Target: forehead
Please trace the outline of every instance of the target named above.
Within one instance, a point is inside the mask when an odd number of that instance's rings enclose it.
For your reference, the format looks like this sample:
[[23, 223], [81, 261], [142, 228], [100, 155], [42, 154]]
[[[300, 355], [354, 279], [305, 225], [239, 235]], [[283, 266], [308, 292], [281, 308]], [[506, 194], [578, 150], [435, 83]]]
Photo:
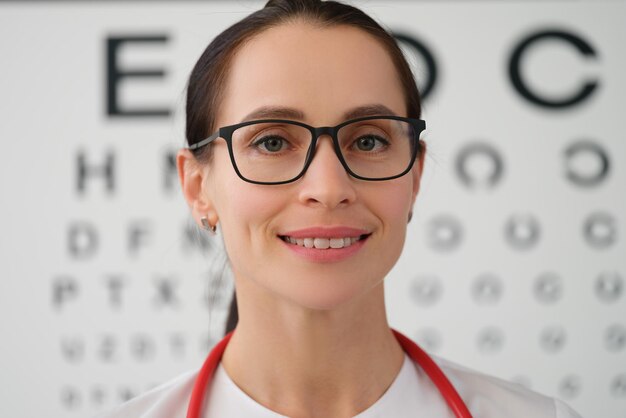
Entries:
[[382, 104], [398, 115], [406, 116], [404, 97], [398, 75], [389, 54], [378, 40], [364, 31], [350, 26], [319, 27], [308, 23], [296, 22], [285, 24], [266, 30], [245, 43], [238, 51], [231, 62], [223, 99], [218, 112], [218, 126], [237, 123], [255, 109], [268, 106], [289, 107], [301, 110], [304, 115], [303, 121], [313, 124], [333, 124], [342, 122], [341, 116], [348, 110], [355, 107]]

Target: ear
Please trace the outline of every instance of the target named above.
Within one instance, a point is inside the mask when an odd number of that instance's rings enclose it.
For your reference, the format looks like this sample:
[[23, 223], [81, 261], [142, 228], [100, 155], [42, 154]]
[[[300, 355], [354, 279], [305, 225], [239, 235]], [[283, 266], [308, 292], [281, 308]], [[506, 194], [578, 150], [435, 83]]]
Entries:
[[199, 162], [190, 150], [183, 148], [177, 152], [176, 158], [176, 162], [179, 179], [184, 197], [187, 203], [197, 224], [202, 228], [201, 217], [207, 217], [211, 225], [216, 225], [218, 220], [217, 213], [211, 200], [211, 191], [207, 181], [209, 169], [206, 165]]
[[423, 140], [420, 140], [420, 151], [418, 155], [417, 159], [412, 169], [413, 180], [412, 201], [411, 207], [413, 207], [417, 197], [420, 188], [420, 184], [422, 176], [424, 164], [424, 158], [426, 154], [427, 149], [426, 144]]

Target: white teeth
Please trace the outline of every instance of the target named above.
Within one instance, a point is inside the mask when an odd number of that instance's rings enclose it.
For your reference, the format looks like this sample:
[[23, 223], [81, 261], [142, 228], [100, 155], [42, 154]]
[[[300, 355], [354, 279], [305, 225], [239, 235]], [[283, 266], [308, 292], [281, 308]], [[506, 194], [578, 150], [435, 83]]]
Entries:
[[332, 238], [296, 238], [285, 236], [284, 239], [287, 242], [296, 245], [303, 246], [307, 248], [326, 249], [331, 248], [335, 249], [347, 247], [357, 242], [360, 238], [358, 237]]
[[315, 238], [314, 241], [314, 247], [318, 249], [326, 249], [330, 247], [330, 240], [327, 238]]
[[329, 246], [332, 248], [342, 248], [344, 245], [344, 239], [342, 238], [331, 238], [329, 242]]

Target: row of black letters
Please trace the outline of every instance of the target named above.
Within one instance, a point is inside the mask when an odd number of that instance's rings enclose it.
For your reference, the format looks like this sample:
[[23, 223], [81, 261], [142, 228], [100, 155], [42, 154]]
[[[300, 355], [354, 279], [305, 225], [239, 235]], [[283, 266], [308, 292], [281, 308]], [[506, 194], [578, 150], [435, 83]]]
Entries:
[[[550, 324], [545, 326], [537, 332], [536, 339], [537, 344], [542, 351], [547, 354], [554, 354], [563, 350], [566, 346], [568, 342], [568, 334], [566, 330], [563, 326]], [[506, 341], [505, 331], [502, 328], [494, 326], [486, 326], [477, 333], [475, 344], [478, 352], [482, 354], [495, 354], [503, 351]], [[623, 352], [626, 346], [626, 328], [621, 323], [612, 323], [604, 328], [602, 338], [602, 345], [605, 350], [612, 353]], [[429, 351], [436, 352], [440, 351], [443, 345], [443, 340], [441, 333], [438, 329], [428, 327], [422, 329], [417, 333], [416, 340], [419, 344]], [[588, 340], [584, 343], [599, 348], [599, 341]], [[570, 347], [574, 346], [570, 343]]]
[[[88, 351], [93, 354], [93, 358], [101, 363], [114, 364], [128, 361], [139, 362], [155, 360], [160, 349], [166, 352], [169, 359], [174, 360], [182, 360], [197, 353], [204, 355], [217, 343], [215, 339], [205, 334], [198, 339], [197, 350], [191, 348], [187, 338], [181, 333], [173, 332], [163, 337], [164, 341], [159, 341], [154, 336], [143, 333], [137, 333], [130, 336], [125, 347], [120, 337], [112, 334], [103, 334], [96, 338], [92, 343], [88, 343], [84, 337], [74, 335], [61, 337], [60, 346], [62, 360], [70, 364], [80, 364], [89, 359]], [[90, 345], [94, 348], [89, 349]]]
[[[420, 275], [410, 281], [409, 295], [418, 306], [425, 308], [435, 305], [443, 298], [446, 284], [457, 289], [459, 284], [455, 281], [451, 283], [447, 282], [437, 275]], [[506, 282], [501, 276], [489, 271], [478, 275], [471, 280], [469, 287], [469, 293], [473, 302], [481, 306], [493, 306], [499, 303], [504, 297]], [[547, 271], [538, 275], [533, 281], [529, 290], [534, 300], [545, 305], [552, 305], [563, 299], [566, 289], [565, 279], [560, 275], [552, 271]], [[589, 293], [594, 295], [598, 301], [604, 304], [613, 304], [618, 302], [624, 294], [624, 280], [618, 271], [604, 271], [596, 276], [588, 285]], [[581, 278], [571, 278], [567, 281], [577, 281]], [[626, 340], [626, 331], [623, 336]]]
[[[178, 290], [181, 282], [177, 276], [156, 275], [150, 282], [141, 282], [140, 286], [152, 286], [152, 291], [147, 296], [146, 306], [139, 307], [157, 310], [167, 309], [173, 312], [178, 312], [183, 309], [186, 302], [178, 297]], [[60, 313], [77, 308], [82, 296], [81, 283], [86, 282], [72, 275], [67, 274], [54, 277], [51, 284], [51, 302], [53, 310]], [[98, 286], [102, 287], [104, 300], [107, 307], [115, 311], [126, 310], [131, 305], [138, 306], [136, 302], [127, 300], [125, 296], [135, 284], [127, 275], [119, 274], [105, 274]], [[615, 304], [623, 298], [625, 284], [623, 278], [618, 271], [606, 270], [589, 280], [589, 293], [594, 295], [598, 302], [605, 304]], [[470, 298], [478, 305], [485, 306], [497, 304], [502, 298], [506, 284], [504, 280], [493, 273], [482, 273], [473, 279], [469, 287]], [[416, 305], [422, 307], [431, 307], [440, 300], [444, 291], [444, 281], [436, 275], [420, 275], [409, 281], [408, 294]], [[565, 281], [558, 274], [549, 271], [540, 274], [535, 278], [529, 288], [529, 292], [538, 303], [545, 305], [553, 305], [563, 298], [565, 291]], [[214, 309], [226, 309], [232, 297], [232, 286], [220, 272], [207, 277], [208, 287], [205, 295], [199, 295], [197, 302], [210, 311]]]
[[[127, 384], [113, 386], [109, 385], [95, 384], [89, 387], [79, 387], [75, 385], [67, 384], [61, 388], [59, 400], [63, 408], [69, 411], [80, 411], [90, 407], [106, 409], [129, 400], [142, 393], [156, 386], [154, 383], [143, 387], [131, 386]], [[575, 374], [567, 374], [560, 379], [556, 391], [561, 398], [570, 400], [577, 398], [586, 388], [580, 376]], [[609, 377], [605, 382], [593, 381], [592, 386], [602, 385], [615, 400], [621, 402], [626, 396], [626, 372]], [[531, 381], [527, 376], [517, 375], [510, 380], [532, 389]]]
[[[76, 261], [94, 260], [101, 252], [102, 232], [94, 222], [86, 221], [72, 221], [66, 229], [65, 243], [69, 259]], [[451, 214], [438, 214], [426, 221], [425, 233], [427, 246], [434, 251], [443, 252], [454, 251], [462, 245], [466, 231], [460, 220]], [[608, 250], [618, 242], [618, 221], [612, 214], [603, 211], [591, 213], [581, 220], [580, 239], [590, 248], [596, 250]], [[541, 224], [535, 216], [528, 214], [512, 214], [505, 222], [502, 229], [504, 242], [511, 249], [517, 251], [528, 251], [539, 244], [542, 233]], [[122, 250], [131, 259], [139, 259], [143, 252], [148, 251], [155, 241], [155, 222], [148, 219], [130, 221], [125, 227], [126, 231]], [[195, 224], [188, 222], [183, 227], [180, 241], [180, 249], [183, 255], [213, 253], [215, 245], [209, 236], [198, 229]]]
[[[482, 188], [487, 189], [494, 188], [502, 182], [505, 172], [505, 159], [503, 154], [496, 146], [486, 142], [468, 142], [458, 150], [454, 159], [454, 166], [455, 176], [462, 185], [470, 190]], [[563, 166], [562, 173], [567, 182], [575, 187], [584, 188], [592, 188], [603, 184], [610, 174], [611, 170], [611, 162], [610, 153], [601, 145], [597, 142], [589, 140], [581, 140], [570, 143], [562, 152], [561, 158]], [[75, 188], [77, 195], [83, 196], [87, 193], [88, 185], [94, 182], [104, 182], [106, 194], [112, 197], [117, 187], [118, 182], [117, 165], [117, 153], [112, 150], [106, 151], [103, 157], [88, 157], [86, 151], [79, 149], [75, 161]], [[168, 151], [163, 157], [161, 164], [163, 177], [159, 180], [165, 193], [171, 193], [178, 184], [175, 157], [175, 151]], [[477, 170], [475, 166], [486, 162], [489, 167], [486, 174], [482, 173], [486, 170]]]
[[[182, 360], [197, 353], [204, 356], [217, 341], [211, 338], [203, 337], [198, 340], [197, 352], [193, 347], [189, 347], [189, 342], [181, 333], [170, 333], [162, 344], [153, 336], [143, 333], [130, 335], [127, 342], [122, 341], [120, 337], [110, 334], [103, 334], [88, 342], [85, 337], [77, 335], [61, 337], [60, 346], [62, 359], [69, 364], [79, 364], [93, 360], [107, 364], [118, 364], [130, 361], [135, 362], [162, 361], [166, 355], [171, 360]], [[547, 354], [557, 353], [566, 347], [568, 340], [568, 333], [562, 325], [548, 324], [537, 331], [536, 340], [538, 346]], [[495, 326], [485, 326], [477, 331], [475, 342], [477, 350], [483, 354], [493, 354], [502, 351], [505, 345], [506, 333], [502, 328]], [[604, 327], [602, 338], [602, 344], [605, 350], [612, 353], [623, 352], [626, 347], [626, 327], [619, 323], [612, 323]], [[435, 352], [440, 350], [442, 346], [441, 332], [432, 328], [426, 328], [419, 331], [416, 340], [427, 349]], [[587, 340], [585, 344], [601, 346], [597, 342]]]
[[[523, 100], [533, 105], [548, 109], [567, 109], [585, 102], [596, 92], [599, 84], [598, 76], [581, 82], [561, 98], [554, 98], [530, 87], [537, 82], [529, 82], [528, 77], [523, 74], [523, 61], [528, 51], [545, 42], [559, 42], [562, 47], [575, 50], [584, 61], [595, 60], [599, 54], [587, 35], [568, 30], [563, 30], [557, 27], [546, 27], [546, 28], [532, 31], [511, 40], [512, 47], [507, 58], [508, 78], [513, 89]], [[105, 56], [107, 93], [106, 98], [106, 110], [108, 117], [126, 118], [149, 117], [169, 117], [172, 113], [171, 109], [163, 105], [155, 108], [133, 108], [121, 103], [121, 87], [132, 79], [141, 79], [162, 80], [168, 73], [163, 67], [123, 68], [121, 64], [121, 50], [128, 45], [152, 47], [159, 44], [165, 46], [172, 37], [165, 33], [153, 33], [141, 35], [110, 35], [105, 40]], [[395, 39], [416, 59], [411, 61], [425, 62], [426, 68], [426, 80], [418, 80], [421, 87], [421, 96], [426, 101], [437, 86], [440, 61], [428, 43], [407, 32], [394, 32]]]

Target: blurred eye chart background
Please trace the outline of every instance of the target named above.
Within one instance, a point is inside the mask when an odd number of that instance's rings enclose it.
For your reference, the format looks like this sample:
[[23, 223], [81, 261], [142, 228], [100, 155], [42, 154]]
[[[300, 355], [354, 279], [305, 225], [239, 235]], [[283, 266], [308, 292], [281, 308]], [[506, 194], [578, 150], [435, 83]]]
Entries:
[[[385, 282], [390, 325], [415, 339], [432, 353], [566, 401], [587, 417], [626, 418], [626, 230], [626, 142], [624, 109], [626, 96], [626, 1], [353, 1], [392, 31], [409, 59], [422, 93], [428, 150], [424, 176], [403, 254]], [[219, 245], [195, 226], [179, 189], [174, 160], [175, 151], [184, 144], [184, 105], [186, 80], [197, 58], [215, 35], [265, 3], [256, 1], [48, 1], [0, 2], [0, 135], [3, 161], [0, 165], [0, 348], [1, 416], [87, 417], [130, 398], [189, 369], [199, 368], [210, 347], [221, 337], [233, 286]]]

